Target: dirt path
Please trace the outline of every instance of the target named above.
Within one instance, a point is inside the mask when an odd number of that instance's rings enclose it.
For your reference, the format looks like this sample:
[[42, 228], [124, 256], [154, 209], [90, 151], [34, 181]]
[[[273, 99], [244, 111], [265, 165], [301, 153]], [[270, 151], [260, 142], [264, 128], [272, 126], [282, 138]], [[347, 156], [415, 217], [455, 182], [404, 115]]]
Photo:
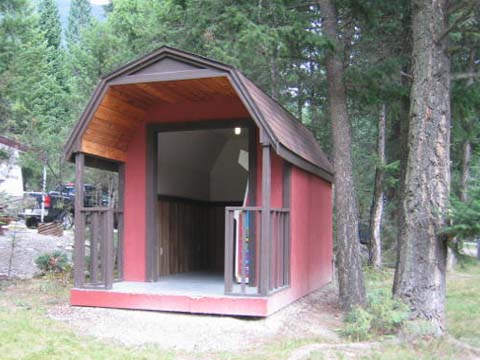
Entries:
[[300, 300], [266, 319], [249, 319], [220, 316], [210, 316], [112, 309], [71, 307], [66, 303], [49, 309], [49, 317], [68, 323], [75, 331], [100, 338], [113, 340], [128, 345], [134, 346], [154, 343], [165, 349], [202, 352], [233, 351], [244, 350], [277, 340], [283, 341], [309, 339], [313, 338], [332, 343], [339, 341], [338, 337], [334, 330], [341, 326], [341, 315], [336, 306], [336, 296], [334, 290], [330, 285]]

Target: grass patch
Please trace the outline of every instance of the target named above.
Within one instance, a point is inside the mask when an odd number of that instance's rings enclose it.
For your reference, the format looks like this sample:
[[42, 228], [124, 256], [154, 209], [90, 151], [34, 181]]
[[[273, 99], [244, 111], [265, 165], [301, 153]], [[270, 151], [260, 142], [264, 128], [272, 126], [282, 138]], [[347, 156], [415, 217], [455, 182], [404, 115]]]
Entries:
[[358, 358], [368, 360], [420, 360], [456, 360], [464, 358], [468, 358], [469, 354], [464, 353], [461, 349], [456, 348], [442, 338], [438, 339], [428, 340], [421, 340], [409, 343], [403, 343], [400, 345], [387, 345], [382, 347], [381, 351], [373, 351], [367, 355], [361, 356]]
[[470, 259], [459, 264], [456, 270], [448, 277], [447, 290], [447, 328], [449, 333], [456, 338], [480, 349], [480, 263], [474, 259]]
[[[53, 305], [68, 302], [69, 286], [64, 284], [53, 276], [43, 278], [27, 281], [0, 281], [0, 354], [2, 359], [153, 359], [215, 359], [230, 360], [263, 359], [269, 360], [286, 359], [294, 350], [310, 343], [326, 343], [325, 339], [315, 338], [294, 340], [277, 338], [269, 343], [253, 349], [237, 352], [190, 353], [174, 351], [166, 351], [156, 346], [130, 347], [74, 333], [67, 324], [50, 319], [46, 314], [47, 309]], [[447, 299], [447, 327], [450, 335], [472, 346], [480, 347], [480, 265], [475, 259], [468, 259], [459, 264], [456, 271], [448, 274]], [[418, 339], [400, 344], [385, 343], [380, 350], [366, 350], [334, 349], [312, 353], [309, 359], [413, 359], [450, 359], [469, 358], [467, 354], [443, 339], [428, 339]], [[384, 297], [390, 294], [394, 270], [388, 269], [377, 271], [366, 269], [366, 284], [371, 302], [376, 312], [389, 319], [391, 304], [385, 301]], [[372, 331], [367, 338], [371, 341], [379, 341], [386, 337], [379, 331]], [[383, 329], [385, 324], [374, 325]]]
[[131, 349], [121, 346], [105, 343], [89, 338], [77, 336], [64, 326], [39, 314], [34, 310], [27, 310], [20, 308], [13, 311], [0, 308], [0, 336], [2, 340], [0, 344], [0, 351], [3, 359], [80, 359], [174, 359], [173, 355], [165, 352], [142, 349]]
[[51, 279], [38, 279], [33, 281], [0, 282], [0, 352], [2, 360], [33, 359], [37, 360], [74, 359], [175, 359], [174, 354], [155, 347], [131, 348], [117, 344], [98, 341], [93, 338], [77, 335], [64, 324], [47, 317], [45, 311], [50, 304], [65, 302], [69, 292], [66, 287]]
[[[447, 319], [447, 330], [450, 335], [465, 343], [480, 349], [480, 262], [470, 257], [462, 257], [455, 271], [447, 274], [447, 301], [446, 305]], [[344, 330], [349, 339], [377, 341], [382, 339], [381, 333], [372, 326], [375, 318], [385, 317], [389, 319], [392, 313], [387, 303], [383, 300], [377, 302], [380, 312], [373, 313], [370, 305], [372, 294], [378, 293], [391, 294], [391, 290], [393, 275], [393, 270], [386, 269], [378, 271], [367, 268], [365, 272], [366, 285], [370, 300], [367, 309], [355, 309], [346, 318], [346, 324]], [[442, 339], [422, 338], [420, 335], [418, 339], [398, 345], [385, 345], [379, 353], [374, 351], [364, 356], [356, 356], [356, 358], [375, 359], [453, 359], [462, 358], [462, 350]], [[342, 359], [345, 354], [340, 354], [335, 358]], [[317, 354], [315, 358], [322, 359], [321, 354]], [[464, 354], [466, 358], [470, 354]], [[406, 326], [410, 325], [409, 321]]]

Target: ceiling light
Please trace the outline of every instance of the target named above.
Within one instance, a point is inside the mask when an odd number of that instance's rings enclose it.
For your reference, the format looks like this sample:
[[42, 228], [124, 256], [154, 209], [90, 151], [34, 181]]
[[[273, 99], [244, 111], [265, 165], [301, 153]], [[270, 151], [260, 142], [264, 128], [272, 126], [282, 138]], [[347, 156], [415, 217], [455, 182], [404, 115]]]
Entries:
[[241, 133], [241, 128], [239, 127], [235, 127], [234, 131], [235, 135], [240, 135]]

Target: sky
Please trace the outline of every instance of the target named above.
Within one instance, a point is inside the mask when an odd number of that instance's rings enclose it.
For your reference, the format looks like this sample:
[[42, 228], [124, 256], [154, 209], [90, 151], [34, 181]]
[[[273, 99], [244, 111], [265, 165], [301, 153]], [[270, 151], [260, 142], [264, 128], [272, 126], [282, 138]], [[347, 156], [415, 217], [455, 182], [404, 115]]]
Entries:
[[109, 0], [90, 0], [90, 3], [94, 5], [105, 5], [109, 3], [111, 1]]

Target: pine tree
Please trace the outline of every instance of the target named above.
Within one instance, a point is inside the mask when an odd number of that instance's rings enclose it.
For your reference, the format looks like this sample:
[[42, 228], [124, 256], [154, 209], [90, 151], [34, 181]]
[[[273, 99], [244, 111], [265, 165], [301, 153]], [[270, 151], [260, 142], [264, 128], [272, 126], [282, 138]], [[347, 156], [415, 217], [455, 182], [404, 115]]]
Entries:
[[[2, 118], [1, 127], [2, 132], [18, 135], [22, 134], [28, 126], [30, 117], [28, 115], [31, 103], [27, 100], [31, 99], [31, 90], [39, 84], [43, 57], [45, 48], [39, 36], [38, 23], [29, 0], [8, 0], [0, 2], [0, 114]], [[28, 72], [23, 70], [29, 68]]]
[[72, 0], [69, 11], [68, 20], [68, 26], [66, 32], [66, 37], [67, 45], [69, 48], [76, 45], [79, 42], [82, 32], [90, 26], [92, 21], [91, 6], [89, 0]]
[[47, 47], [47, 56], [50, 63], [51, 74], [55, 77], [59, 85], [65, 88], [65, 77], [64, 54], [62, 46], [61, 25], [58, 7], [55, 0], [41, 0], [38, 7], [39, 19], [39, 27], [46, 41]]
[[407, 303], [412, 310], [412, 317], [431, 321], [435, 333], [441, 334], [445, 327], [446, 263], [448, 237], [444, 233], [450, 186], [450, 58], [447, 50], [448, 18], [448, 1], [442, 0], [437, 3], [427, 0], [411, 0], [411, 6], [415, 11], [412, 17], [413, 49], [412, 54], [413, 72], [411, 96], [407, 167], [403, 197], [403, 214], [405, 227], [401, 230], [395, 280], [394, 295]]
[[39, 16], [39, 26], [42, 31], [45, 35], [47, 42], [47, 46], [48, 46], [56, 50], [60, 49], [61, 41], [61, 26], [58, 7], [55, 0], [40, 0], [38, 8]]
[[344, 80], [344, 66], [341, 59], [344, 55], [345, 44], [344, 39], [340, 38], [337, 27], [338, 15], [335, 2], [331, 0], [318, 0], [319, 6], [321, 11], [323, 32], [331, 43], [331, 47], [326, 59], [326, 66], [328, 85], [329, 110], [332, 123], [333, 153], [335, 168], [335, 194], [336, 224], [337, 258], [340, 300], [340, 305], [347, 310], [356, 305], [364, 305], [366, 301], [366, 296], [363, 271], [361, 267], [358, 214], [353, 173], [351, 137], [351, 125], [347, 109], [347, 95]]

